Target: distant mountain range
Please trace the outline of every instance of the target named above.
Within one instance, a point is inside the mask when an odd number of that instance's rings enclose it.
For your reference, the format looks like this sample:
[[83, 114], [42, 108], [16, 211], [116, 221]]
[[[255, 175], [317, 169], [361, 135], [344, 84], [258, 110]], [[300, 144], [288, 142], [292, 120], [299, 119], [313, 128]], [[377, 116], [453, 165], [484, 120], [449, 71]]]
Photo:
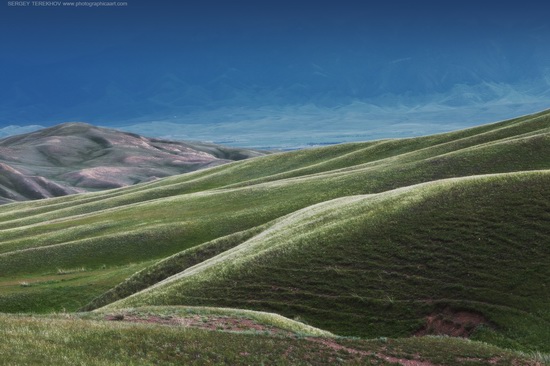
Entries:
[[84, 123], [67, 123], [25, 134], [0, 139], [0, 203], [29, 200], [60, 196], [82, 192], [122, 187], [163, 177], [192, 171], [265, 154], [259, 151], [226, 147], [203, 143], [178, 142], [144, 137], [135, 134], [97, 127]]

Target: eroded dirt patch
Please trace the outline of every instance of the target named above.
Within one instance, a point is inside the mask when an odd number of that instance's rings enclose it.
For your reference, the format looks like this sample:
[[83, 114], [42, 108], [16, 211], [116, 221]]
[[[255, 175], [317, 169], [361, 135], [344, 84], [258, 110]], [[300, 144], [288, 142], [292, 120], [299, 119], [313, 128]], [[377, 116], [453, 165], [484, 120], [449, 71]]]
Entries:
[[480, 313], [464, 310], [455, 310], [450, 308], [446, 308], [431, 314], [426, 317], [426, 324], [414, 334], [415, 336], [434, 335], [443, 335], [467, 338], [474, 332], [476, 328], [482, 325], [490, 326], [490, 322]]
[[273, 335], [282, 335], [286, 336], [293, 335], [292, 332], [271, 326], [258, 323], [253, 320], [245, 318], [222, 316], [188, 315], [184, 317], [176, 316], [140, 315], [128, 314], [107, 315], [105, 319], [111, 321], [121, 321], [137, 323], [146, 323], [197, 328], [220, 331], [241, 332], [260, 332]]
[[389, 356], [377, 354], [378, 357], [388, 362], [395, 363], [399, 364], [403, 366], [437, 366], [437, 365], [429, 361], [427, 361], [411, 359], [400, 358]]
[[318, 343], [332, 350], [337, 352], [344, 351], [350, 354], [354, 354], [362, 356], [369, 356], [374, 354], [374, 353], [356, 349], [339, 344], [335, 340], [326, 338], [317, 338], [311, 337], [306, 339], [312, 342]]
[[348, 347], [338, 343], [337, 340], [325, 338], [315, 338], [311, 337], [306, 340], [320, 344], [328, 348], [337, 353], [343, 351], [358, 358], [358, 360], [365, 360], [367, 357], [371, 360], [382, 360], [386, 362], [395, 363], [404, 366], [437, 366], [437, 365], [429, 361], [419, 359], [420, 355], [415, 355], [415, 358], [410, 359], [390, 356], [380, 352], [368, 351]]

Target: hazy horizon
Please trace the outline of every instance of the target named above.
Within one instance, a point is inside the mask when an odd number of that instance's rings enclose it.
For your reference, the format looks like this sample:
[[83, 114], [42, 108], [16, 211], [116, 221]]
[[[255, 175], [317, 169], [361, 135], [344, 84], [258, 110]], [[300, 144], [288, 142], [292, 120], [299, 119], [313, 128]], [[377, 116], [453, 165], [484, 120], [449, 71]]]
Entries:
[[361, 1], [221, 1], [191, 2], [129, 0], [116, 6], [74, 6], [61, 2], [59, 6], [27, 6], [5, 1], [0, 12], [0, 85], [0, 137], [66, 122], [76, 121], [117, 128], [154, 137], [208, 141], [237, 146], [264, 148], [296, 148], [312, 145], [431, 134], [517, 117], [550, 108], [550, 29], [545, 18], [550, 5], [541, 1], [525, 1], [520, 6], [504, 2], [456, 2], [416, 1], [367, 2]]

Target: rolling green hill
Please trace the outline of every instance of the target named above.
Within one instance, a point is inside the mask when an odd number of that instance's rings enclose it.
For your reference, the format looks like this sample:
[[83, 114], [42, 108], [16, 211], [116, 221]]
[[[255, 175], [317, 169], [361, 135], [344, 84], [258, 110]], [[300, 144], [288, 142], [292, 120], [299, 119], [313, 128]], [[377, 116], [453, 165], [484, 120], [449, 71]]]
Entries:
[[149, 305], [200, 305], [260, 309], [302, 319], [308, 323], [338, 334], [368, 337], [387, 336], [410, 336], [421, 329], [429, 316], [448, 317], [459, 326], [469, 326], [453, 318], [460, 311], [473, 318], [471, 326], [484, 325], [472, 335], [474, 339], [496, 342], [503, 346], [548, 347], [547, 341], [550, 337], [550, 289], [545, 286], [550, 276], [550, 199], [550, 171], [502, 174], [443, 180], [372, 195], [352, 196], [329, 201], [292, 213], [242, 244], [198, 264], [142, 292], [106, 306], [110, 308]]
[[170, 305], [225, 307], [273, 312], [340, 335], [367, 337], [407, 337], [413, 335], [444, 334], [462, 336], [517, 350], [550, 352], [550, 282], [550, 112], [545, 112], [517, 119], [444, 134], [416, 138], [355, 143], [269, 155], [120, 189], [0, 206], [0, 312], [47, 312], [78, 309], [108, 311], [131, 307]]

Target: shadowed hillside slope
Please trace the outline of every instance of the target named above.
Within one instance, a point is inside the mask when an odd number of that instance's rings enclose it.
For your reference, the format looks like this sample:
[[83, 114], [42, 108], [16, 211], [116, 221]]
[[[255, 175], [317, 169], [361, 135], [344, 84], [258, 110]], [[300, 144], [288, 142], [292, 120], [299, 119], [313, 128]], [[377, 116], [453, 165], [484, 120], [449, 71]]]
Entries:
[[9, 203], [14, 200], [37, 199], [54, 196], [62, 196], [82, 192], [82, 190], [70, 187], [50, 180], [40, 176], [30, 176], [23, 173], [4, 163], [0, 163], [0, 204]]
[[176, 142], [142, 137], [138, 135], [97, 127], [82, 123], [68, 123], [26, 134], [0, 139], [0, 203], [58, 196], [87, 191], [121, 187], [162, 177], [183, 173], [263, 154], [252, 150], [230, 148], [209, 144]]
[[[441, 325], [449, 317], [463, 334], [504, 346], [549, 351], [542, 339], [550, 338], [547, 289], [549, 221], [550, 115], [546, 112], [507, 121], [455, 132], [416, 138], [355, 143], [265, 156], [118, 189], [0, 206], [0, 308], [3, 312], [76, 310], [86, 305], [88, 310], [112, 303], [111, 307], [145, 304], [217, 305], [274, 311], [341, 334], [369, 336], [401, 336], [414, 334], [453, 333]], [[457, 318], [471, 320], [462, 324]]]

